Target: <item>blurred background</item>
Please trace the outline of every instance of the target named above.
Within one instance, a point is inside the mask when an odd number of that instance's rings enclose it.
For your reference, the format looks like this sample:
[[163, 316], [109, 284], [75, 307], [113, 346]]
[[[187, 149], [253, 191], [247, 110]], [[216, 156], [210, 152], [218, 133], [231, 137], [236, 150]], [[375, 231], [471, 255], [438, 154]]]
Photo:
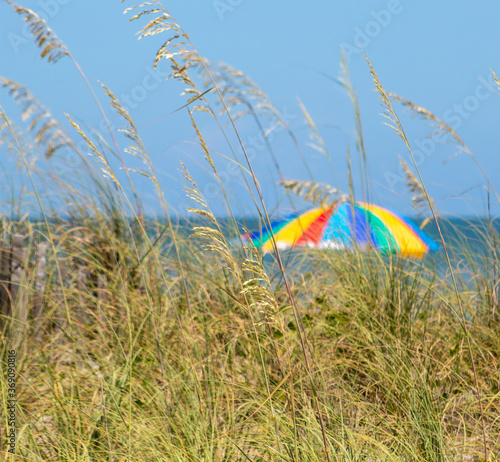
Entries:
[[[269, 137], [283, 176], [288, 179], [313, 180], [349, 191], [346, 152], [351, 150], [356, 198], [361, 200], [362, 182], [356, 146], [353, 107], [345, 90], [337, 82], [343, 48], [359, 101], [367, 154], [371, 200], [415, 216], [398, 156], [412, 165], [402, 140], [386, 125], [362, 47], [385, 88], [427, 109], [450, 125], [464, 140], [489, 177], [491, 190], [498, 185], [500, 134], [497, 127], [500, 101], [490, 70], [500, 72], [500, 31], [497, 26], [500, 4], [490, 0], [475, 4], [461, 0], [445, 1], [359, 0], [355, 2], [318, 2], [225, 0], [198, 2], [190, 1], [164, 3], [190, 37], [200, 54], [212, 62], [225, 62], [247, 74], [268, 95], [294, 132], [307, 163], [307, 168], [288, 134], [278, 129]], [[175, 112], [187, 102], [179, 82], [168, 80], [168, 63], [153, 71], [153, 57], [162, 43], [162, 37], [138, 41], [136, 35], [139, 26], [122, 13], [129, 2], [39, 0], [21, 2], [41, 15], [67, 46], [84, 71], [117, 129], [123, 124], [107, 103], [99, 83], [104, 83], [116, 94], [136, 122], [159, 176], [168, 201], [180, 215], [190, 203], [183, 190], [185, 182], [179, 170], [179, 159], [186, 164], [217, 215], [225, 215], [221, 194], [204, 158], [185, 108]], [[97, 106], [72, 62], [66, 58], [54, 65], [42, 60], [29, 32], [8, 3], [0, 3], [0, 75], [26, 85], [67, 127], [65, 112], [85, 128], [106, 134]], [[433, 128], [425, 121], [412, 118], [401, 105], [395, 104], [409, 139], [424, 180], [440, 211], [451, 216], [485, 215], [488, 208], [488, 181], [472, 159], [448, 139], [429, 138]], [[231, 155], [222, 134], [211, 118], [202, 114], [196, 119], [214, 157], [236, 214], [254, 214], [252, 201], [239, 175], [226, 158]], [[248, 150], [270, 210], [284, 198], [277, 171], [255, 123], [248, 117], [237, 121], [241, 136]], [[323, 137], [332, 160], [333, 170], [325, 156], [308, 146], [310, 134], [297, 99], [303, 103]], [[24, 181], [17, 160], [11, 154], [1, 156], [0, 165], [10, 193]], [[146, 214], [160, 213], [153, 188], [146, 179], [138, 176], [133, 178], [147, 207]], [[61, 151], [51, 161], [62, 175], [69, 174], [79, 161]], [[12, 119], [22, 125], [19, 109], [2, 88], [0, 102]], [[491, 193], [490, 204], [493, 215], [500, 213], [500, 207]], [[132, 167], [139, 162], [130, 156], [126, 163]]]

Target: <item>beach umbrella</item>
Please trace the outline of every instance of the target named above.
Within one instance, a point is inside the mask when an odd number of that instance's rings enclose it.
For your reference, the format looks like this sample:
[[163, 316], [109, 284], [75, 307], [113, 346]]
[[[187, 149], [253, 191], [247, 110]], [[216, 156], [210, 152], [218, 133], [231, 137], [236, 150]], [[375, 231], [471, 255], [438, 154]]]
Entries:
[[[271, 226], [279, 249], [301, 246], [307, 246], [320, 248], [347, 249], [359, 248], [364, 249], [372, 248], [384, 254], [393, 253], [415, 258], [421, 258], [430, 251], [437, 250], [438, 245], [411, 220], [390, 210], [376, 205], [357, 202], [340, 202], [332, 206], [310, 209], [301, 213], [293, 213], [280, 220], [271, 221]], [[242, 236], [244, 241], [250, 241], [264, 252], [269, 252], [273, 250], [271, 237], [268, 227], [264, 226], [261, 230], [255, 231]]]

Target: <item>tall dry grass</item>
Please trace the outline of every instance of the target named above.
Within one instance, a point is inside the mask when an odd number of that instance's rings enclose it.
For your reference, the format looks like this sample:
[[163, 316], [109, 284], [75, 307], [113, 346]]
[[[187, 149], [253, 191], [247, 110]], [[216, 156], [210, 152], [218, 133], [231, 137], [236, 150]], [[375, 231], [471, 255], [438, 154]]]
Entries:
[[[270, 219], [251, 163], [236, 127], [241, 105], [267, 138], [266, 118], [285, 124], [273, 105], [252, 80], [227, 65], [213, 66], [198, 54], [188, 35], [158, 1], [128, 7], [132, 21], [142, 21], [138, 38], [165, 36], [164, 44], [152, 58], [155, 66], [166, 60], [187, 98], [185, 109], [207, 166], [218, 183], [229, 212], [227, 221], [218, 220], [191, 173], [182, 165], [187, 196], [192, 200], [192, 220], [176, 220], [139, 130], [112, 90], [104, 85], [101, 99], [90, 93], [105, 115], [101, 101], [106, 101], [122, 121], [123, 129], [104, 138], [70, 118], [71, 134], [21, 84], [5, 79], [0, 80], [30, 119], [26, 134], [0, 107], [2, 143], [20, 160], [20, 169], [31, 189], [11, 201], [12, 218], [2, 217], [0, 232], [4, 242], [15, 233], [24, 234], [32, 257], [37, 242], [48, 242], [46, 284], [37, 284], [36, 269], [27, 267], [21, 283], [32, 311], [27, 323], [18, 317], [18, 305], [12, 317], [3, 317], [1, 342], [2, 434], [6, 434], [6, 352], [17, 350], [18, 430], [17, 456], [9, 456], [5, 444], [2, 449], [6, 460], [77, 460], [254, 461], [496, 460], [500, 453], [500, 403], [497, 233], [494, 226], [476, 231], [484, 241], [485, 255], [479, 255], [465, 242], [455, 248], [441, 232], [448, 270], [442, 271], [430, 261], [420, 262], [368, 252], [332, 252], [304, 249], [282, 255], [274, 245], [274, 255], [265, 258], [258, 249], [236, 242], [240, 224], [231, 209], [230, 192], [223, 189], [212, 150], [207, 144], [197, 118], [202, 111], [214, 119], [240, 168], [260, 221], [270, 229]], [[70, 51], [34, 12], [7, 1], [29, 25], [45, 60], [71, 59], [88, 81]], [[29, 162], [34, 150], [50, 158], [56, 151], [78, 155], [86, 168], [62, 178]], [[344, 61], [343, 84], [353, 104], [364, 197], [370, 198], [368, 156], [364, 142], [358, 99]], [[323, 204], [347, 196], [328, 185], [283, 180], [289, 191]], [[430, 211], [435, 226], [443, 226], [421, 175], [406, 164], [409, 185], [422, 212]], [[135, 173], [147, 178], [155, 188], [164, 219], [148, 219], [133, 179]], [[412, 152], [390, 97], [369, 65], [391, 123]], [[303, 111], [315, 145], [328, 157], [321, 135], [304, 106]], [[139, 158], [145, 167], [135, 172], [127, 167], [124, 154]], [[63, 216], [47, 192], [68, 202]], [[414, 104], [402, 103], [433, 121], [439, 120]], [[75, 148], [77, 138], [83, 139], [90, 157]], [[290, 126], [283, 126], [303, 155]], [[20, 211], [27, 211], [41, 219], [25, 219]], [[127, 141], [128, 149], [120, 150], [119, 136]], [[270, 142], [269, 154], [281, 176]], [[110, 151], [119, 157], [115, 166]], [[117, 168], [125, 168], [124, 181]]]

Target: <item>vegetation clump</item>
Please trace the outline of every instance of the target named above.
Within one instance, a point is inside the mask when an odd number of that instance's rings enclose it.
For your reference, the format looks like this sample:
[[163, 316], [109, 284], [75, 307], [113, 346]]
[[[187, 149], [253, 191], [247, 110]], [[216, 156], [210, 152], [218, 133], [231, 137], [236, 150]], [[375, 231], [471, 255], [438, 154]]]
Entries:
[[[0, 105], [1, 148], [16, 156], [31, 193], [11, 198], [11, 218], [2, 217], [0, 235], [5, 248], [14, 235], [22, 235], [28, 252], [15, 299], [4, 273], [0, 282], [7, 296], [2, 298], [1, 339], [2, 435], [6, 435], [8, 354], [15, 349], [17, 365], [17, 454], [12, 460], [47, 461], [154, 461], [409, 461], [496, 460], [500, 455], [500, 330], [498, 288], [498, 235], [493, 220], [474, 232], [483, 242], [483, 256], [466, 244], [450, 243], [447, 225], [428, 194], [417, 165], [403, 164], [414, 205], [423, 215], [422, 226], [434, 226], [443, 251], [420, 262], [375, 252], [318, 250], [306, 247], [283, 252], [274, 244], [271, 256], [238, 240], [245, 223], [236, 218], [218, 171], [216, 153], [207, 143], [197, 122], [202, 112], [214, 119], [227, 141], [224, 156], [232, 156], [261, 222], [270, 225], [270, 216], [237, 124], [240, 117], [251, 117], [262, 134], [286, 195], [294, 208], [297, 194], [321, 205], [354, 197], [350, 154], [347, 150], [351, 190], [346, 194], [326, 184], [284, 179], [268, 138], [279, 125], [292, 140], [304, 162], [308, 163], [294, 134], [272, 102], [252, 80], [226, 64], [214, 65], [199, 55], [189, 37], [164, 6], [156, 0], [126, 9], [132, 22], [141, 22], [139, 38], [163, 37], [163, 44], [152, 58], [154, 65], [169, 63], [172, 79], [181, 83], [186, 100], [183, 107], [205, 161], [226, 203], [227, 219], [217, 219], [192, 174], [181, 164], [192, 218], [179, 220], [169, 205], [140, 132], [126, 108], [105, 84], [102, 94], [124, 127], [114, 132], [101, 103], [71, 52], [35, 12], [6, 0], [28, 25], [43, 58], [54, 63], [70, 59], [82, 74], [110, 132], [92, 132], [70, 115], [61, 123], [23, 85], [1, 77], [0, 83], [21, 106], [27, 129], [17, 128]], [[458, 135], [427, 110], [385, 91], [371, 64], [367, 61], [387, 117], [411, 155], [411, 147], [393, 104], [398, 103], [431, 121], [473, 156]], [[344, 59], [341, 83], [352, 100], [364, 197], [369, 197], [370, 182], [358, 100]], [[154, 185], [163, 215], [161, 219], [148, 218], [134, 179], [138, 173]], [[53, 158], [70, 154], [81, 160], [71, 175], [57, 176], [51, 168]], [[301, 104], [314, 147], [332, 162], [315, 122]], [[31, 161], [37, 151], [47, 159], [46, 170]], [[131, 156], [142, 161], [140, 170], [128, 166]], [[3, 437], [1, 450], [8, 461], [8, 443]]]

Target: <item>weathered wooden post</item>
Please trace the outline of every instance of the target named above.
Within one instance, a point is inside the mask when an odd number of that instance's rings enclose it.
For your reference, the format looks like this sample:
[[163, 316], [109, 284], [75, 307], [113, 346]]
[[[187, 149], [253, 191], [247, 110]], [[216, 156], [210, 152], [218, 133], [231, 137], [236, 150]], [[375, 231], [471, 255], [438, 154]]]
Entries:
[[41, 338], [42, 332], [43, 316], [44, 300], [47, 262], [46, 255], [48, 243], [44, 242], [39, 242], [36, 247], [35, 260], [36, 269], [35, 270], [35, 290], [33, 308], [32, 316], [33, 320], [33, 328], [34, 334], [39, 341]]
[[0, 250], [0, 315], [2, 318], [0, 322], [1, 327], [5, 324], [6, 318], [11, 316], [11, 293], [10, 289], [11, 279], [11, 266], [12, 254], [10, 246], [8, 249], [2, 247]]
[[17, 234], [13, 236], [12, 243], [12, 254], [11, 279], [12, 311], [14, 316], [18, 322], [20, 327], [27, 327], [28, 317], [28, 287], [26, 275], [27, 275], [27, 249], [24, 245], [24, 236]]

